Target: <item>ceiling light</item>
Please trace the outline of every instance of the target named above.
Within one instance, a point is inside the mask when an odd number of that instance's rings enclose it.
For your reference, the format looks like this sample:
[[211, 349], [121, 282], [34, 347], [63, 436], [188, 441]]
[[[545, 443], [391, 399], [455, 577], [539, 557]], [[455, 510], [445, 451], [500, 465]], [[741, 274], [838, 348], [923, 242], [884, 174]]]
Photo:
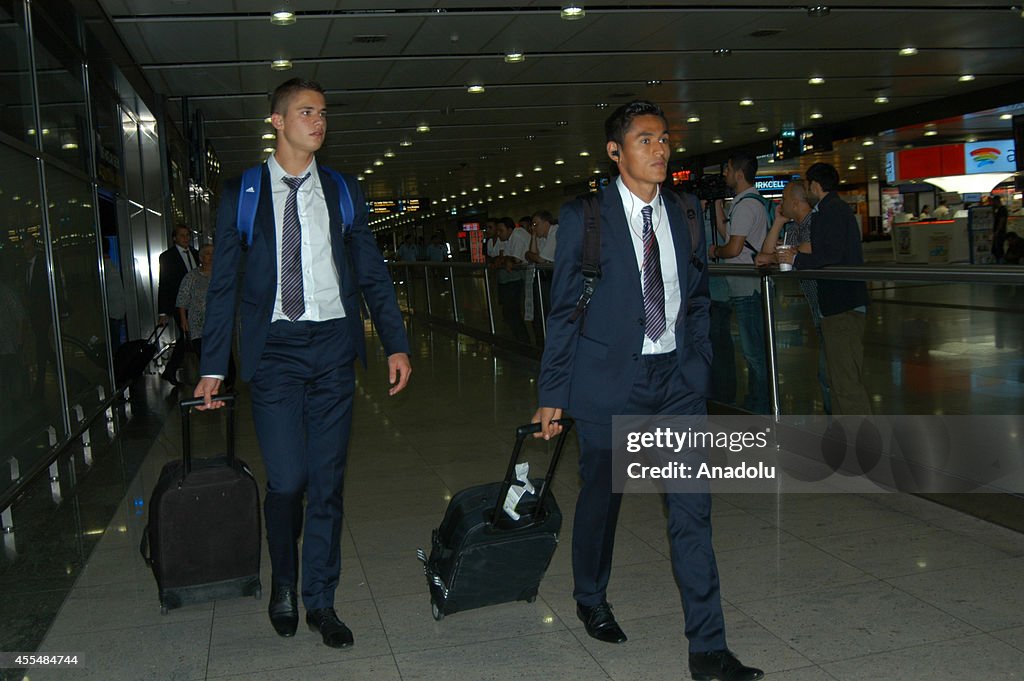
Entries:
[[701, 120], [699, 116], [697, 115], [691, 115], [686, 119], [687, 123], [697, 123]]
[[563, 159], [559, 158], [554, 161], [554, 165], [564, 165], [565, 161]]
[[568, 125], [568, 121], [564, 120], [560, 120], [556, 122], [556, 126], [560, 127], [564, 127]]
[[563, 182], [562, 181], [561, 179], [556, 179], [554, 182], [554, 184], [559, 185]]
[[383, 166], [384, 164], [383, 160], [379, 159], [375, 159], [373, 163], [374, 166], [377, 167]]
[[958, 82], [970, 82], [976, 79], [973, 74], [964, 74], [958, 77]]
[[823, 114], [819, 112], [815, 112], [810, 115], [811, 120], [812, 119], [816, 119], [815, 120], [823, 118]]
[[999, 120], [1011, 120], [1013, 116], [1012, 114], [1006, 113], [1008, 114], [1003, 114], [999, 116]]
[[273, 123], [272, 122], [272, 117], [270, 116], [266, 116], [268, 117], [264, 118], [264, 123], [269, 124]]
[[413, 145], [412, 141], [407, 139], [403, 139], [399, 143], [401, 147], [409, 147]]
[[517, 51], [510, 51], [505, 54], [504, 59], [505, 63], [513, 64], [516, 63], [522, 63], [525, 59], [525, 54], [521, 52]]
[[417, 133], [426, 133], [430, 132], [430, 126], [425, 123], [421, 123], [423, 124], [418, 125], [416, 129]]
[[866, 139], [862, 142], [862, 146], [871, 146], [875, 144], [875, 142], [871, 139]]
[[713, 51], [713, 55], [721, 57], [724, 56], [731, 56], [731, 49], [725, 48], [718, 48]]
[[74, 142], [66, 142], [61, 145], [62, 150], [74, 150], [78, 149], [78, 144]]
[[764, 133], [768, 131], [768, 127], [761, 125], [763, 126], [759, 126], [756, 130], [756, 132], [760, 133]]
[[505, 183], [507, 182], [506, 178], [502, 177], [497, 181], [500, 183]]
[[857, 168], [858, 167], [854, 164], [850, 164], [848, 167], [848, 170], [856, 170]]
[[360, 181], [366, 180], [364, 176], [360, 174], [360, 175], [357, 176], [357, 180]]
[[968, 143], [974, 143], [978, 141], [978, 137], [972, 135], [967, 137], [965, 141]]
[[917, 48], [913, 47], [905, 47], [900, 49], [898, 53], [901, 56], [913, 56], [918, 54]]
[[386, 158], [393, 158], [397, 155], [390, 149], [385, 151], [384, 156]]
[[517, 178], [521, 178], [525, 175], [520, 171], [518, 171], [515, 173], [515, 177]]
[[854, 158], [855, 161], [863, 161], [865, 158], [863, 154], [856, 154]]
[[821, 85], [825, 83], [825, 79], [822, 77], [812, 77], [808, 80], [808, 84], [813, 85]]
[[492, 188], [492, 183], [488, 182], [484, 184], [485, 189], [486, 188]]
[[679, 148], [678, 146], [675, 150], [676, 153], [685, 153], [686, 149], [685, 147], [681, 146]]
[[661, 80], [650, 80], [646, 83], [648, 87], [654, 87], [659, 86], [663, 83], [662, 82]]
[[603, 103], [600, 103], [596, 104], [596, 108], [600, 109], [598, 110], [603, 110], [607, 109], [609, 105], [606, 103], [601, 102]]
[[368, 169], [364, 169], [363, 173], [366, 175], [372, 175], [375, 171], [371, 168], [366, 168]]
[[878, 180], [879, 178], [880, 177], [876, 174], [872, 174], [870, 178], [872, 180]]
[[533, 171], [536, 172], [541, 172], [542, 170], [542, 166], [538, 165], [536, 165], [533, 167]]
[[752, 99], [746, 98], [739, 101], [739, 105], [742, 106], [753, 106], [754, 103]]
[[813, 17], [823, 17], [829, 15], [831, 9], [827, 6], [821, 5], [811, 6], [807, 7], [807, 12], [808, 16]]
[[924, 136], [934, 136], [938, 135], [938, 131], [936, 130], [928, 130], [924, 132]]
[[577, 20], [585, 17], [585, 10], [582, 4], [574, 2], [570, 2], [562, 5], [560, 16], [563, 20]]
[[874, 103], [879, 104], [885, 104], [889, 103], [889, 98], [886, 96], [878, 96], [874, 99]]
[[589, 157], [590, 155], [589, 151], [584, 150], [580, 152], [579, 151], [579, 156], [582, 157]]
[[284, 10], [273, 12], [271, 15], [270, 22], [274, 25], [281, 26], [285, 26], [294, 24], [296, 20], [295, 14], [291, 11]]
[[472, 94], [479, 94], [485, 92], [485, 87], [481, 84], [473, 84], [468, 86], [467, 91]]
[[723, 139], [717, 136], [712, 139], [712, 143], [715, 144], [719, 144], [723, 143]]
[[277, 71], [282, 71], [291, 69], [293, 65], [291, 61], [287, 59], [278, 59], [271, 62], [271, 69]]
[[276, 138], [276, 134], [274, 133], [264, 133], [261, 137], [261, 139], [266, 140], [275, 140]]
[[272, 147], [266, 147], [261, 150], [265, 153], [274, 153], [275, 149]]

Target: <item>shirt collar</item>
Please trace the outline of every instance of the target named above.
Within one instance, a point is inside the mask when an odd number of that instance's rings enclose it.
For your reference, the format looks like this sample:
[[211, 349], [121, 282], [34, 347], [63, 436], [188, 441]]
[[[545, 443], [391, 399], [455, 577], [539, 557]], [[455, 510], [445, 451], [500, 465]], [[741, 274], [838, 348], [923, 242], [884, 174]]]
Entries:
[[661, 190], [659, 186], [656, 195], [650, 203], [645, 202], [630, 191], [623, 181], [621, 175], [616, 180], [616, 184], [623, 206], [628, 218], [632, 220], [641, 216], [641, 212], [644, 207], [649, 205], [653, 207], [653, 211], [656, 215], [660, 210], [662, 203]]
[[[282, 184], [281, 179], [289, 175], [276, 160], [273, 153], [268, 158], [267, 163], [272, 187], [277, 187]], [[304, 171], [297, 176], [301, 177], [307, 173], [310, 173], [310, 179], [302, 185], [303, 188], [307, 186], [313, 187], [319, 185], [319, 179], [315, 156]]]

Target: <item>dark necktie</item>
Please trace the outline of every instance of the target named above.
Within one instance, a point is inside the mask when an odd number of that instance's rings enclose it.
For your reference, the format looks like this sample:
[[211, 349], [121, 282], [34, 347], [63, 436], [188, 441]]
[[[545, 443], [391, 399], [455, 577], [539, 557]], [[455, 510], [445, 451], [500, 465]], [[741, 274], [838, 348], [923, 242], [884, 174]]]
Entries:
[[643, 267], [643, 292], [646, 323], [646, 336], [656, 342], [666, 330], [664, 291], [658, 243], [654, 231], [652, 223], [653, 206], [644, 206], [641, 211], [643, 219], [643, 230], [642, 234], [644, 250]]
[[301, 233], [297, 207], [297, 193], [299, 188], [311, 174], [307, 174], [300, 178], [285, 176], [283, 180], [290, 188], [285, 204], [282, 228], [281, 263], [281, 289], [282, 311], [293, 322], [305, 312], [301, 254]]

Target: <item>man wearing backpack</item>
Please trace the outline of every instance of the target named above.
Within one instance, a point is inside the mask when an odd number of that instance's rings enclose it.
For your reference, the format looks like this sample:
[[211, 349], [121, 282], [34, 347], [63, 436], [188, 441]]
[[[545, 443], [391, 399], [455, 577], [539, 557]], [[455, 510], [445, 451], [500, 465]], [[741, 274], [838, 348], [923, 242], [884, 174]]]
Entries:
[[[597, 194], [564, 204], [560, 213], [547, 336], [538, 383], [539, 407], [532, 421], [541, 425], [539, 436], [549, 439], [563, 430], [557, 422], [565, 409], [575, 418], [579, 443], [579, 472], [582, 482], [574, 516], [572, 552], [575, 609], [589, 636], [614, 645], [627, 641], [606, 598], [622, 492], [613, 485], [612, 415], [705, 415], [711, 363], [708, 282], [698, 204], [662, 190], [671, 149], [667, 121], [661, 108], [647, 101], [635, 101], [618, 108], [605, 123], [607, 157], [618, 167], [619, 178]], [[707, 488], [665, 494], [673, 571], [682, 596], [690, 676], [701, 681], [756, 681], [764, 676], [760, 670], [744, 666], [727, 647], [718, 573], [711, 537], [711, 497]], [[591, 238], [596, 226], [600, 239]]]
[[[320, 84], [295, 78], [276, 88], [271, 101], [271, 120], [277, 134], [276, 151], [256, 172], [226, 182], [218, 209], [214, 269], [208, 292], [200, 380], [194, 394], [205, 399], [207, 409], [222, 405], [212, 401], [226, 373], [235, 319], [236, 299], [240, 301], [241, 378], [250, 382], [254, 423], [268, 479], [264, 500], [267, 539], [272, 568], [272, 589], [268, 610], [274, 630], [283, 637], [294, 636], [298, 625], [299, 538], [302, 534], [301, 588], [307, 623], [330, 647], [351, 647], [354, 635], [333, 610], [339, 580], [343, 481], [351, 419], [355, 358], [365, 362], [366, 350], [359, 298], [365, 299], [388, 358], [391, 396], [405, 388], [410, 376], [409, 347], [391, 279], [368, 225], [365, 199], [355, 179], [318, 165], [314, 155], [324, 141], [327, 122], [325, 96]], [[244, 197], [259, 196], [255, 205]], [[244, 270], [237, 299], [239, 272]]]
[[[730, 156], [723, 171], [726, 183], [735, 194], [726, 217], [721, 199], [716, 201], [716, 214], [720, 233], [728, 240], [722, 246], [709, 246], [709, 257], [724, 259], [724, 264], [736, 264], [752, 269], [773, 218], [773, 209], [770, 201], [763, 198], [753, 185], [758, 167], [756, 156], [739, 150]], [[758, 277], [729, 276], [727, 280], [729, 287], [730, 303], [735, 313], [742, 349], [748, 368], [747, 392], [742, 406], [745, 410], [759, 414], [768, 413], [769, 405], [763, 312]]]

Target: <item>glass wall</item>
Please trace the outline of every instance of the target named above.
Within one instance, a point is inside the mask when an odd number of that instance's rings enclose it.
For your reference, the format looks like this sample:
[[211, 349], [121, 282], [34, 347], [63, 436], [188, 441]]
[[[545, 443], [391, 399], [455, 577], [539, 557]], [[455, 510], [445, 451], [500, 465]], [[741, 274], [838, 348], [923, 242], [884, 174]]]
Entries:
[[35, 128], [31, 86], [28, 47], [22, 3], [9, 0], [0, 0], [0, 61], [4, 65], [0, 72], [0, 130], [14, 138], [34, 145]]

